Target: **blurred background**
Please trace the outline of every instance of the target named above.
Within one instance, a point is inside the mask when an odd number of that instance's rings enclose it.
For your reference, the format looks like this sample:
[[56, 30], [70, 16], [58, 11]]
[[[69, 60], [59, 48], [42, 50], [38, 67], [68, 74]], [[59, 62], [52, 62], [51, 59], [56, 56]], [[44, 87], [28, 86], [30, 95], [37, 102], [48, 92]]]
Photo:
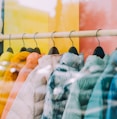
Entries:
[[[117, 1], [115, 0], [64, 0], [13, 0], [1, 0], [0, 3], [1, 12], [0, 14], [2, 19], [0, 21], [0, 28], [2, 33], [7, 34], [29, 33], [42, 32], [64, 31], [79, 30], [86, 30], [107, 29], [115, 29], [117, 28], [116, 23], [117, 25], [117, 15], [116, 13], [117, 7], [116, 8]], [[93, 38], [73, 38], [74, 44], [75, 46], [79, 51], [84, 53], [86, 57], [93, 52], [95, 48], [98, 44], [97, 40], [94, 36]], [[117, 42], [116, 37], [100, 37], [99, 39], [102, 47], [103, 47], [105, 52], [110, 54], [117, 46]], [[59, 39], [55, 39], [55, 44], [58, 49], [59, 49], [60, 53], [63, 53], [67, 51], [72, 44], [69, 38], [63, 38]], [[37, 39], [38, 43], [38, 47], [40, 48], [42, 53], [48, 53], [48, 51], [53, 44], [51, 40], [52, 39]], [[23, 44], [22, 40], [13, 41], [11, 43], [11, 44], [15, 52], [18, 52], [20, 48], [21, 48]], [[30, 47], [35, 47], [35, 43], [33, 39], [28, 39], [30, 40], [25, 40], [25, 45], [27, 48]], [[4, 43], [1, 43], [1, 52], [5, 51], [9, 45], [9, 42], [5, 40]]]

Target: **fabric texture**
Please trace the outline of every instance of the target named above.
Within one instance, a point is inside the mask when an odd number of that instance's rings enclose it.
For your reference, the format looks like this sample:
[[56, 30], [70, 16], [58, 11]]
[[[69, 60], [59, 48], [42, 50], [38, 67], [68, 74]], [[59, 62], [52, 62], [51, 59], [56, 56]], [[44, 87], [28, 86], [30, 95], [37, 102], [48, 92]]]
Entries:
[[62, 119], [83, 119], [86, 108], [91, 95], [93, 89], [97, 81], [97, 80], [106, 67], [109, 56], [106, 55], [104, 59], [100, 59], [102, 58], [95, 56], [91, 55], [93, 56], [89, 56], [86, 60], [85, 64], [82, 70], [78, 73], [76, 78], [77, 80], [72, 84], [70, 93], [68, 101], [63, 115]]
[[6, 119], [6, 116], [10, 109], [12, 105], [14, 100], [16, 97], [18, 92], [22, 86], [24, 82], [29, 74], [29, 72], [30, 74], [32, 70], [37, 66], [38, 62], [38, 59], [42, 56], [37, 53], [31, 53], [27, 58], [26, 63], [22, 69], [21, 69], [15, 82], [13, 88], [10, 93], [9, 97], [5, 106], [1, 119]]
[[46, 89], [47, 81], [49, 77], [56, 65], [59, 61], [61, 57], [61, 55], [44, 55], [46, 56], [41, 56], [43, 57], [39, 59], [39, 65], [37, 65], [35, 69], [29, 74], [26, 80], [23, 84], [14, 101], [10, 110], [7, 115], [6, 119], [40, 119], [43, 111], [43, 107], [46, 91]]
[[41, 119], [61, 119], [64, 111], [67, 100], [69, 94], [70, 86], [72, 83], [72, 79], [75, 71], [76, 72], [77, 72], [83, 67], [84, 59], [82, 55], [76, 55], [72, 53], [65, 53], [61, 59], [59, 64], [56, 67], [50, 77], [48, 83], [47, 92], [44, 105], [44, 109], [43, 114]]
[[105, 113], [107, 109], [107, 101], [108, 93], [110, 86], [111, 82], [113, 78], [116, 73], [116, 69], [115, 71], [117, 64], [117, 51], [114, 51], [111, 55], [107, 66], [106, 68], [98, 80], [95, 86], [92, 94], [88, 104], [86, 113], [85, 114], [85, 118], [83, 119], [105, 119], [106, 113]]
[[0, 57], [0, 79], [1, 81], [3, 77], [6, 70], [10, 63], [11, 58], [13, 57], [13, 53], [9, 52], [4, 52]]
[[3, 110], [8, 98], [10, 92], [14, 84], [14, 80], [15, 81], [17, 77], [19, 72], [26, 62], [26, 59], [29, 54], [28, 52], [22, 52], [18, 53], [15, 55], [14, 56], [11, 60], [10, 64], [5, 72], [4, 76], [2, 81], [0, 81], [0, 117], [1, 117]]
[[106, 119], [116, 119], [117, 117], [117, 73], [112, 80], [112, 81], [109, 92], [108, 97], [108, 99], [107, 102], [108, 100], [107, 107], [108, 105], [106, 115]]

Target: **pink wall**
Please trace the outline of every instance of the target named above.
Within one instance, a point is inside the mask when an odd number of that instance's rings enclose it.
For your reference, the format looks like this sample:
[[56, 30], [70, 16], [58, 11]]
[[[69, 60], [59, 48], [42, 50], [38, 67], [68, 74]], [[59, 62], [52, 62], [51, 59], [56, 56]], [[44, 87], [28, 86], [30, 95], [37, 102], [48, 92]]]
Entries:
[[[87, 30], [104, 29], [117, 29], [117, 0], [80, 0], [80, 30]], [[80, 38], [80, 52], [83, 52], [85, 55], [85, 57], [89, 55], [90, 54], [92, 54], [94, 50], [98, 44], [98, 43], [95, 37], [91, 37], [89, 38]], [[117, 36], [113, 36], [115, 37], [99, 37], [100, 42], [105, 52], [110, 54], [117, 46]]]

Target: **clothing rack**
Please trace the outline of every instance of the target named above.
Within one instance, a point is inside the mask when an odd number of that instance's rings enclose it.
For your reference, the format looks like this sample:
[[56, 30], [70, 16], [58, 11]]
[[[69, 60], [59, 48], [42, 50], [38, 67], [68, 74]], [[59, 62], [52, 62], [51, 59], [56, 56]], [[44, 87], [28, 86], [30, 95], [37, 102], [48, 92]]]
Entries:
[[[40, 33], [41, 32], [37, 33], [37, 31], [35, 35], [35, 33], [33, 34], [24, 33], [20, 34], [4, 34], [6, 35], [1, 34], [0, 37], [0, 41], [7, 40], [12, 39], [10, 40], [23, 39], [21, 38], [26, 39], [35, 39], [33, 38], [37, 39], [50, 38], [64, 38], [75, 37], [73, 38], [80, 37], [95, 37], [99, 36], [97, 37], [106, 36], [117, 36], [117, 29], [108, 30], [104, 30], [98, 29], [98, 30], [94, 30], [78, 31], [62, 32], [54, 32]], [[98, 31], [98, 33], [96, 32]]]

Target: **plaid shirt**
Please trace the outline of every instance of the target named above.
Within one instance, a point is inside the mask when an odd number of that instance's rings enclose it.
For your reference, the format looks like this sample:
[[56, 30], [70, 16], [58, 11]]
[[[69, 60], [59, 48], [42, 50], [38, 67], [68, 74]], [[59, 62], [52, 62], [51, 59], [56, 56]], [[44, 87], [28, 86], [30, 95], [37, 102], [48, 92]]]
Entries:
[[81, 68], [83, 65], [83, 57], [82, 55], [78, 55], [80, 56], [71, 53], [68, 53], [64, 54], [60, 61], [60, 64], [58, 64], [53, 72], [50, 77], [48, 83], [47, 92], [45, 100], [44, 109], [43, 114], [41, 119], [61, 119], [65, 108], [69, 93], [70, 89], [70, 84], [72, 84], [68, 81], [73, 77], [74, 72], [78, 72]]

